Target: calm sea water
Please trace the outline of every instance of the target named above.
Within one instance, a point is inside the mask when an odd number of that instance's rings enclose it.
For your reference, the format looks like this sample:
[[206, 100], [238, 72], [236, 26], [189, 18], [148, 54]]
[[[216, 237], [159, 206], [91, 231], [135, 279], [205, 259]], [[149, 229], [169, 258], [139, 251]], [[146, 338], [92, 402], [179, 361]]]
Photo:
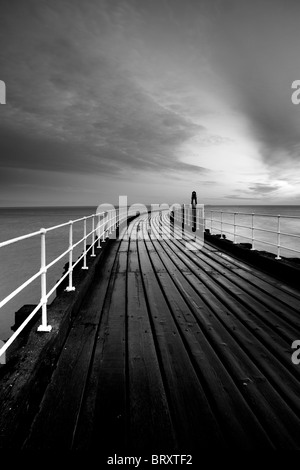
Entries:
[[[95, 212], [96, 207], [56, 207], [54, 208], [0, 208], [0, 241], [3, 241], [45, 228], [53, 226], [91, 214]], [[40, 238], [38, 236], [0, 249], [0, 301], [40, 269]], [[300, 234], [300, 206], [205, 206], [205, 212], [208, 219], [206, 227], [210, 229], [210, 210], [223, 211], [223, 231], [229, 239], [233, 239], [233, 227], [228, 224], [233, 223], [233, 216], [230, 212], [263, 214], [287, 216], [297, 216], [299, 219], [281, 219], [281, 232]], [[38, 279], [7, 304], [0, 309], [0, 339], [6, 339], [12, 334], [11, 327], [14, 323], [14, 313], [25, 304], [37, 304], [40, 297], [40, 283]], [[47, 264], [68, 248], [68, 226], [47, 234]], [[261, 241], [255, 243], [255, 248], [275, 252], [276, 248], [261, 242], [277, 243], [276, 234], [255, 230], [255, 237]], [[67, 256], [49, 270], [47, 274], [47, 288], [51, 288], [62, 275], [63, 267], [68, 260]], [[254, 215], [254, 227], [277, 231], [277, 218]], [[281, 235], [281, 243], [289, 248], [300, 249], [300, 239], [288, 237]], [[251, 230], [241, 227], [237, 229], [237, 241], [252, 242], [245, 237], [251, 237]], [[236, 215], [236, 223], [240, 225], [251, 226], [251, 215]], [[83, 222], [74, 225], [74, 243], [83, 237]], [[220, 233], [220, 213], [214, 213], [213, 218], [214, 233]], [[293, 251], [281, 250], [283, 256], [300, 257]], [[74, 252], [74, 260], [82, 253], [83, 246], [79, 246]], [[88, 225], [88, 232], [92, 227]]]

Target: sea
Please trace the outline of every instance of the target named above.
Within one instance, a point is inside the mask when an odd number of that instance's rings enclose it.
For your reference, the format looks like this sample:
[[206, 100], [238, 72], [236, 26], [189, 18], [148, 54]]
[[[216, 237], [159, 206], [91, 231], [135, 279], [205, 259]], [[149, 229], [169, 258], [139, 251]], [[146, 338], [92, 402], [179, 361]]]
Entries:
[[[280, 243], [286, 248], [281, 249], [281, 256], [300, 258], [300, 227], [300, 205], [284, 206], [243, 205], [231, 206], [220, 205], [216, 206], [205, 206], [206, 229], [212, 229], [213, 233], [222, 233], [229, 239], [233, 240], [233, 225], [235, 212], [236, 232], [236, 242], [251, 242], [252, 233], [251, 226], [253, 213], [255, 242], [255, 249], [277, 253], [277, 246], [278, 215], [280, 215], [280, 232], [295, 236], [281, 235]], [[33, 232], [87, 216], [96, 212], [97, 206], [82, 207], [52, 207], [0, 208], [0, 242]], [[0, 248], [0, 301], [21, 285], [40, 269], [40, 237], [36, 236], [8, 246]], [[40, 297], [40, 280], [39, 278], [0, 309], [0, 339], [7, 340], [13, 332], [11, 328], [15, 322], [15, 312], [25, 304], [38, 304]], [[68, 248], [69, 240], [69, 230], [67, 226], [47, 233], [46, 237], [47, 257], [47, 264], [57, 257]], [[62, 275], [64, 266], [68, 260], [68, 255], [48, 270], [47, 277], [47, 288], [50, 289]], [[73, 243], [83, 238], [83, 223], [79, 222], [73, 226], [74, 230]], [[74, 260], [78, 259], [84, 247], [80, 244], [74, 251]], [[92, 229], [90, 220], [87, 227], [88, 232]], [[221, 225], [221, 211], [222, 213], [222, 228]]]

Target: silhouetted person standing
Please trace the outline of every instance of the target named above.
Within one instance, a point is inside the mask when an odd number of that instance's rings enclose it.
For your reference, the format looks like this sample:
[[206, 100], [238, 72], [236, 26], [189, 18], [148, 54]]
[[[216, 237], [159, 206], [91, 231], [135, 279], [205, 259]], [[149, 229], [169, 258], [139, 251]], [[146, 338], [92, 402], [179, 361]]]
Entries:
[[197, 198], [196, 191], [193, 191], [191, 196], [192, 214], [192, 231], [195, 232], [196, 230], [196, 212]]
[[197, 205], [197, 198], [196, 191], [193, 191], [191, 197], [191, 203], [193, 207], [196, 205]]

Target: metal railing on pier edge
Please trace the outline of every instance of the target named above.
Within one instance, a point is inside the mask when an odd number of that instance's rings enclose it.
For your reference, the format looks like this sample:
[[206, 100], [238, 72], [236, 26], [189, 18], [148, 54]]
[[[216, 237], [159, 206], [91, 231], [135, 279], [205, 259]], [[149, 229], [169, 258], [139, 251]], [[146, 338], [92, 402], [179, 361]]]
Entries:
[[[257, 244], [273, 247], [274, 251], [276, 255], [275, 259], [280, 261], [282, 250], [286, 250], [295, 253], [300, 254], [300, 249], [290, 246], [283, 245], [281, 241], [282, 237], [290, 237], [290, 239], [300, 239], [300, 217], [289, 215], [277, 215], [257, 213], [238, 212], [234, 212], [218, 210], [206, 210], [205, 227], [209, 229], [211, 234], [218, 233], [222, 238], [225, 234], [229, 234], [233, 239], [233, 243], [237, 244], [237, 238], [251, 241], [252, 246], [250, 250], [257, 250]], [[290, 221], [299, 221], [299, 233], [289, 233], [282, 229], [282, 224]], [[258, 227], [255, 223], [259, 220], [267, 226], [266, 220], [274, 219], [276, 229], [272, 229], [264, 227]], [[265, 240], [256, 237], [258, 233], [273, 234], [276, 241], [274, 243], [269, 240]], [[250, 218], [249, 224], [242, 223], [246, 216]], [[248, 230], [248, 236], [239, 229]], [[225, 220], [224, 216], [231, 216], [231, 220]], [[232, 230], [228, 230], [228, 226], [232, 228]]]
[[[40, 269], [31, 277], [16, 289], [0, 301], [0, 309], [34, 281], [40, 277], [40, 282], [41, 296], [38, 304], [0, 349], [0, 363], [5, 363], [5, 352], [39, 310], [42, 309], [42, 322], [38, 329], [41, 332], [47, 332], [51, 331], [51, 327], [48, 323], [47, 314], [47, 308], [48, 300], [55, 291], [58, 286], [68, 277], [68, 284], [66, 291], [70, 292], [75, 290], [73, 283], [73, 271], [77, 264], [83, 260], [82, 270], [87, 270], [87, 256], [91, 249], [90, 257], [95, 257], [95, 246], [97, 243], [97, 248], [101, 248], [101, 241], [104, 242], [112, 233], [126, 218], [126, 216], [119, 217], [119, 209], [97, 213], [58, 225], [47, 228], [42, 228], [38, 231], [8, 240], [0, 243], [0, 248], [34, 237], [40, 237], [40, 247], [41, 251], [40, 264]], [[69, 226], [69, 245], [67, 250], [62, 253], [50, 263], [46, 263], [46, 238], [47, 233]], [[48, 270], [66, 256], [68, 254], [68, 270], [59, 280], [56, 284], [47, 291], [47, 274]], [[73, 243], [73, 225], [83, 222], [83, 237], [75, 243]], [[83, 244], [83, 253], [73, 264], [73, 251], [79, 244]], [[90, 218], [92, 222], [92, 230], [87, 234], [87, 222]], [[90, 237], [90, 245], [87, 247], [87, 241]], [[0, 342], [0, 345], [4, 342]]]
[[[234, 244], [240, 243], [236, 240], [241, 239], [250, 241], [252, 245], [251, 250], [258, 250], [257, 245], [265, 245], [268, 247], [273, 247], [276, 260], [281, 260], [281, 254], [283, 249], [300, 255], [300, 249], [290, 246], [283, 245], [281, 241], [283, 237], [290, 237], [290, 239], [300, 239], [300, 216], [266, 214], [260, 213], [238, 212], [205, 209], [205, 214], [203, 205], [196, 205], [198, 211], [193, 214], [191, 204], [178, 207], [174, 211], [174, 217], [177, 222], [189, 225], [196, 224], [195, 228], [203, 227], [203, 231], [209, 230], [210, 234], [219, 234], [223, 239], [227, 235], [231, 236]], [[298, 233], [292, 233], [282, 230], [283, 223], [288, 221], [299, 222], [299, 229]], [[272, 218], [275, 223], [275, 229], [258, 226], [255, 223], [259, 220], [266, 225], [266, 220], [271, 220]], [[263, 240], [257, 236], [261, 233], [274, 235], [276, 241], [275, 243], [268, 240]], [[248, 225], [240, 222], [245, 220], [245, 216], [250, 219]], [[244, 233], [247, 229], [248, 235]], [[200, 226], [201, 217], [203, 220]], [[231, 220], [227, 220], [230, 215]], [[202, 214], [200, 206], [202, 206]]]

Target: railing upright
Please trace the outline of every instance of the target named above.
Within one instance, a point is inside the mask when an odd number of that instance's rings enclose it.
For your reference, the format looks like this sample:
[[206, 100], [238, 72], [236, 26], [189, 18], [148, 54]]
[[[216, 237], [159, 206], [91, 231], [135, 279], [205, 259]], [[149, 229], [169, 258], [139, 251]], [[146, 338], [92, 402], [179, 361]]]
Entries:
[[252, 213], [251, 216], [251, 231], [252, 245], [251, 249], [252, 251], [255, 250], [254, 241], [255, 243], [254, 232], [254, 213]]
[[109, 235], [113, 234], [112, 233], [112, 213], [113, 212], [109, 211]]
[[275, 259], [279, 260], [281, 259], [280, 254], [280, 243], [281, 239], [280, 234], [280, 215], [278, 215], [277, 218], [277, 255]]
[[101, 249], [99, 248], [101, 248], [100, 233], [100, 213], [98, 213], [98, 225], [99, 229], [98, 236], [98, 241], [97, 248]]
[[46, 281], [47, 281], [46, 277], [47, 273], [46, 262], [46, 231], [43, 227], [40, 232], [41, 232], [41, 270], [40, 268], [41, 276], [41, 294], [42, 316], [42, 324], [38, 327], [38, 331], [43, 332], [47, 332], [51, 331], [52, 327], [47, 324], [47, 292]]
[[220, 214], [221, 226], [221, 238], [223, 235], [223, 213], [221, 210]]
[[104, 242], [106, 238], [106, 224], [107, 226], [106, 219], [106, 214], [103, 218], [103, 226], [102, 237], [102, 241]]
[[233, 243], [235, 244], [237, 243], [236, 240], [236, 213], [234, 213], [234, 239]]
[[84, 218], [84, 241], [83, 239], [84, 245], [84, 249], [83, 264], [82, 269], [86, 270], [88, 269], [86, 261], [87, 249], [87, 240], [86, 242], [87, 236], [87, 220], [85, 216]]
[[95, 257], [96, 256], [95, 251], [95, 218], [93, 214], [92, 219], [92, 250], [91, 257]]
[[75, 289], [75, 287], [73, 285], [73, 221], [70, 220], [69, 223], [69, 280], [69, 284], [67, 288], [66, 287], [66, 291], [74, 291]]

